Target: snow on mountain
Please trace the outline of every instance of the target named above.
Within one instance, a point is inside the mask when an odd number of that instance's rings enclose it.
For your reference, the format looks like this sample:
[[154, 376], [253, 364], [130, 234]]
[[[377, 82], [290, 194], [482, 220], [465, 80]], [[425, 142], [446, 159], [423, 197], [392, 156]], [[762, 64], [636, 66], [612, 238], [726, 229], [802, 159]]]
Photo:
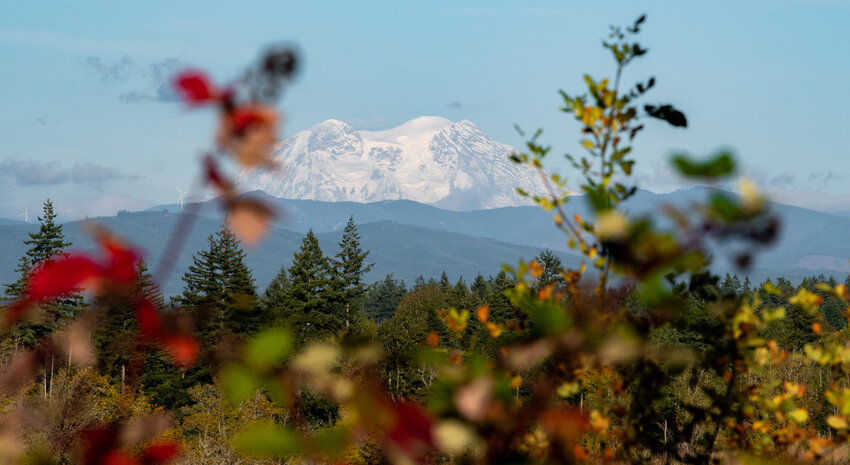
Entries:
[[279, 172], [241, 172], [236, 179], [242, 188], [248, 190], [258, 189], [276, 197], [298, 199], [368, 202], [403, 199], [412, 200], [454, 210], [471, 210], [523, 205], [530, 203], [516, 193], [516, 188], [521, 187], [530, 192], [540, 192], [539, 178], [532, 170], [515, 164], [507, 159], [514, 149], [489, 138], [470, 121], [453, 122], [445, 118], [424, 116], [385, 131], [359, 131], [344, 122], [332, 119], [320, 123], [285, 140], [276, 147], [274, 156], [284, 168]]

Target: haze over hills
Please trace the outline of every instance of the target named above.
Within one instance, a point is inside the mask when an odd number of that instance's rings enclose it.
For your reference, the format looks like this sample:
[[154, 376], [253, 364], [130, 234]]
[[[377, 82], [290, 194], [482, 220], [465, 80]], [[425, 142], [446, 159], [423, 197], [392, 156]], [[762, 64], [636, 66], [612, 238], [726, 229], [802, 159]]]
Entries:
[[[389, 221], [421, 227], [434, 231], [454, 232], [474, 237], [485, 237], [504, 242], [565, 252], [569, 252], [563, 235], [553, 226], [551, 213], [534, 206], [526, 207], [509, 207], [472, 211], [451, 211], [416, 202], [404, 200], [364, 203], [350, 202], [324, 202], [308, 200], [277, 199], [267, 196], [267, 200], [276, 205], [283, 215], [279, 226], [302, 233], [310, 229], [319, 232], [340, 231], [351, 214], [359, 224], [383, 221]], [[782, 223], [779, 239], [773, 246], [758, 253], [754, 266], [748, 273], [753, 277], [763, 278], [781, 276], [796, 280], [815, 272], [843, 276], [850, 272], [850, 243], [847, 239], [850, 228], [850, 218], [778, 203], [771, 203], [771, 209], [781, 217]], [[686, 209], [696, 201], [706, 199], [713, 189], [705, 187], [695, 187], [662, 194], [641, 190], [623, 205], [630, 215], [652, 214], [659, 219], [663, 205], [670, 204]], [[730, 258], [736, 244], [715, 244], [713, 248], [715, 262], [714, 269], [719, 272], [736, 272]], [[588, 209], [582, 197], [575, 197], [564, 207], [568, 215], [589, 215]], [[221, 219], [221, 213], [212, 200], [198, 206], [199, 214]], [[151, 210], [177, 211], [178, 207], [172, 204], [155, 207]]]
[[[284, 218], [257, 248], [248, 250], [247, 263], [262, 290], [282, 266], [288, 266], [306, 231], [313, 228], [326, 255], [333, 255], [346, 222], [352, 214], [357, 222], [363, 248], [371, 251], [369, 261], [376, 265], [366, 278], [371, 283], [390, 273], [410, 284], [419, 275], [438, 278], [443, 269], [453, 281], [462, 276], [469, 282], [476, 274], [495, 275], [504, 263], [515, 265], [518, 259], [530, 259], [546, 247], [558, 251], [566, 264], [577, 265], [581, 259], [567, 249], [563, 235], [553, 226], [551, 214], [536, 207], [510, 207], [472, 211], [453, 211], [407, 200], [366, 203], [276, 199], [267, 198], [283, 212]], [[745, 272], [737, 271], [728, 259], [731, 247], [727, 244], [715, 244], [714, 271], [747, 274], [755, 281], [781, 276], [797, 281], [805, 276], [821, 273], [843, 279], [850, 270], [849, 218], [781, 204], [771, 204], [784, 221], [777, 245], [756, 255], [753, 268]], [[181, 212], [177, 205], [162, 205], [145, 212], [127, 213], [95, 220], [142, 249], [153, 268]], [[173, 271], [164, 287], [167, 294], [177, 294], [182, 286], [180, 278], [191, 262], [191, 255], [207, 246], [206, 238], [220, 227], [222, 216], [214, 200], [196, 206], [199, 216]], [[25, 249], [23, 239], [38, 226], [14, 221], [9, 224], [0, 223], [0, 282], [7, 283], [17, 278], [12, 270]], [[658, 211], [664, 203], [686, 206], [710, 193], [708, 188], [693, 188], [661, 195], [641, 190], [626, 204], [632, 215]], [[79, 249], [95, 248], [82, 222], [67, 222], [64, 227], [67, 237]], [[583, 198], [574, 198], [566, 207], [568, 214], [588, 214]]]
[[[543, 249], [506, 243], [500, 241], [386, 221], [358, 224], [362, 248], [370, 251], [369, 262], [376, 265], [365, 278], [367, 282], [378, 281], [389, 273], [411, 285], [418, 276], [438, 278], [443, 271], [454, 281], [463, 276], [469, 283], [479, 272], [485, 276], [498, 274], [503, 263], [515, 265], [520, 258], [530, 259]], [[112, 217], [103, 217], [93, 220], [139, 248], [153, 271], [181, 214], [159, 211], [127, 213]], [[275, 227], [256, 248], [246, 248], [246, 260], [261, 292], [283, 266], [289, 266], [302, 241], [303, 233]], [[185, 247], [178, 256], [175, 268], [162, 286], [166, 294], [173, 295], [181, 291], [183, 284], [180, 278], [190, 265], [193, 254], [208, 247], [207, 237], [219, 229], [221, 222], [220, 218], [199, 216], [187, 238]], [[0, 225], [0, 284], [11, 283], [17, 278], [14, 269], [18, 259], [24, 253], [26, 234], [37, 230], [37, 224]], [[83, 220], [62, 224], [66, 238], [74, 245], [69, 249], [94, 251], [96, 248]], [[317, 236], [324, 253], [329, 256], [337, 253], [342, 230], [318, 232]], [[566, 262], [574, 265], [579, 262], [568, 254], [560, 254]]]
[[275, 150], [274, 157], [285, 168], [280, 172], [241, 172], [236, 180], [244, 190], [261, 190], [275, 197], [333, 202], [347, 201], [362, 202], [407, 199], [452, 210], [475, 210], [510, 206], [529, 205], [528, 200], [515, 193], [519, 186], [530, 192], [539, 192], [539, 180], [533, 171], [510, 162], [507, 157], [516, 149], [492, 140], [470, 121], [455, 122], [439, 117], [423, 116], [386, 131], [359, 131], [344, 122], [331, 119], [299, 132], [282, 142]]

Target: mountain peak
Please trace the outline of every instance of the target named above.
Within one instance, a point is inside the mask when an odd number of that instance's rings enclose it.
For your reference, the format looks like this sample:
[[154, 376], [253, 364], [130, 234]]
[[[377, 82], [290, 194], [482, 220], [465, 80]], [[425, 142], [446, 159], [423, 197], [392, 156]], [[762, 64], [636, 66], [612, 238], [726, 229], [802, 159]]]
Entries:
[[286, 167], [285, 174], [241, 172], [237, 180], [244, 189], [260, 189], [278, 197], [297, 199], [368, 202], [407, 199], [455, 210], [472, 210], [529, 204], [515, 192], [518, 186], [530, 192], [539, 192], [538, 181], [531, 170], [509, 162], [508, 157], [515, 149], [490, 139], [473, 122], [466, 120], [455, 122], [439, 116], [421, 116], [390, 129], [379, 131], [358, 131], [342, 121], [330, 119], [297, 134], [280, 144], [274, 154], [275, 158]]

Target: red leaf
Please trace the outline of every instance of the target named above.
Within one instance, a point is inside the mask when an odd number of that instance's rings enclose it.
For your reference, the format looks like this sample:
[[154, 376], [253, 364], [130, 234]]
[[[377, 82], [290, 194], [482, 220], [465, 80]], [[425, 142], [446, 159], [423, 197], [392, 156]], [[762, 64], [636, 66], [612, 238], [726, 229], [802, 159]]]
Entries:
[[248, 129], [254, 126], [276, 128], [278, 121], [278, 117], [277, 113], [273, 108], [262, 105], [245, 105], [235, 108], [230, 112], [225, 114], [221, 122], [221, 126], [219, 130], [219, 145], [226, 146], [232, 137], [242, 137]]
[[88, 257], [80, 255], [71, 255], [60, 259], [47, 261], [36, 269], [30, 276], [27, 291], [27, 299], [33, 302], [38, 302], [51, 298], [67, 294], [79, 288], [87, 281], [100, 276], [101, 272], [100, 266]]
[[204, 168], [206, 181], [212, 185], [223, 193], [228, 196], [232, 194], [232, 188], [230, 184], [221, 173], [215, 161], [210, 155], [204, 158]]
[[387, 433], [387, 437], [404, 452], [410, 456], [419, 455], [423, 450], [434, 446], [431, 421], [420, 406], [410, 402], [392, 403], [392, 409], [395, 416], [395, 422]]
[[105, 272], [106, 277], [123, 284], [128, 284], [134, 282], [137, 277], [136, 266], [140, 258], [140, 254], [111, 235], [105, 234], [101, 236], [101, 245], [107, 253], [107, 266]]
[[164, 337], [160, 341], [163, 347], [169, 354], [177, 367], [184, 368], [192, 365], [197, 358], [200, 351], [199, 342], [190, 336], [184, 335], [172, 335]]
[[137, 460], [131, 456], [124, 452], [113, 450], [107, 453], [103, 458], [101, 462], [104, 465], [141, 465], [141, 463]]
[[145, 463], [152, 464], [162, 464], [177, 458], [180, 454], [180, 444], [174, 441], [169, 441], [152, 445], [144, 452], [143, 459]]
[[161, 320], [158, 308], [151, 302], [147, 299], [142, 299], [136, 303], [136, 314], [141, 334], [143, 337], [151, 339], [155, 338], [159, 334], [161, 327]]
[[221, 97], [221, 93], [211, 82], [207, 75], [201, 71], [195, 70], [187, 70], [180, 73], [174, 80], [174, 87], [183, 100], [190, 104], [198, 105], [212, 102], [217, 100]]
[[81, 435], [83, 444], [83, 463], [86, 465], [98, 465], [105, 463], [107, 455], [111, 453], [117, 439], [115, 428], [95, 427], [83, 431]]

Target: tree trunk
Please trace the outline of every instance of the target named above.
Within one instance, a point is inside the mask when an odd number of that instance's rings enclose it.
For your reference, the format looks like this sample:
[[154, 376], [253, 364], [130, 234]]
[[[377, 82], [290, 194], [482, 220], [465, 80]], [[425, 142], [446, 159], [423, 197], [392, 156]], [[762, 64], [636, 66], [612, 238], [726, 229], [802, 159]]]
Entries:
[[348, 302], [346, 302], [346, 318], [345, 322], [346, 326], [346, 329], [349, 329], [350, 325], [349, 324], [349, 315], [350, 303]]
[[54, 374], [55, 355], [51, 355], [51, 365], [50, 378], [49, 393], [52, 394], [52, 385]]

